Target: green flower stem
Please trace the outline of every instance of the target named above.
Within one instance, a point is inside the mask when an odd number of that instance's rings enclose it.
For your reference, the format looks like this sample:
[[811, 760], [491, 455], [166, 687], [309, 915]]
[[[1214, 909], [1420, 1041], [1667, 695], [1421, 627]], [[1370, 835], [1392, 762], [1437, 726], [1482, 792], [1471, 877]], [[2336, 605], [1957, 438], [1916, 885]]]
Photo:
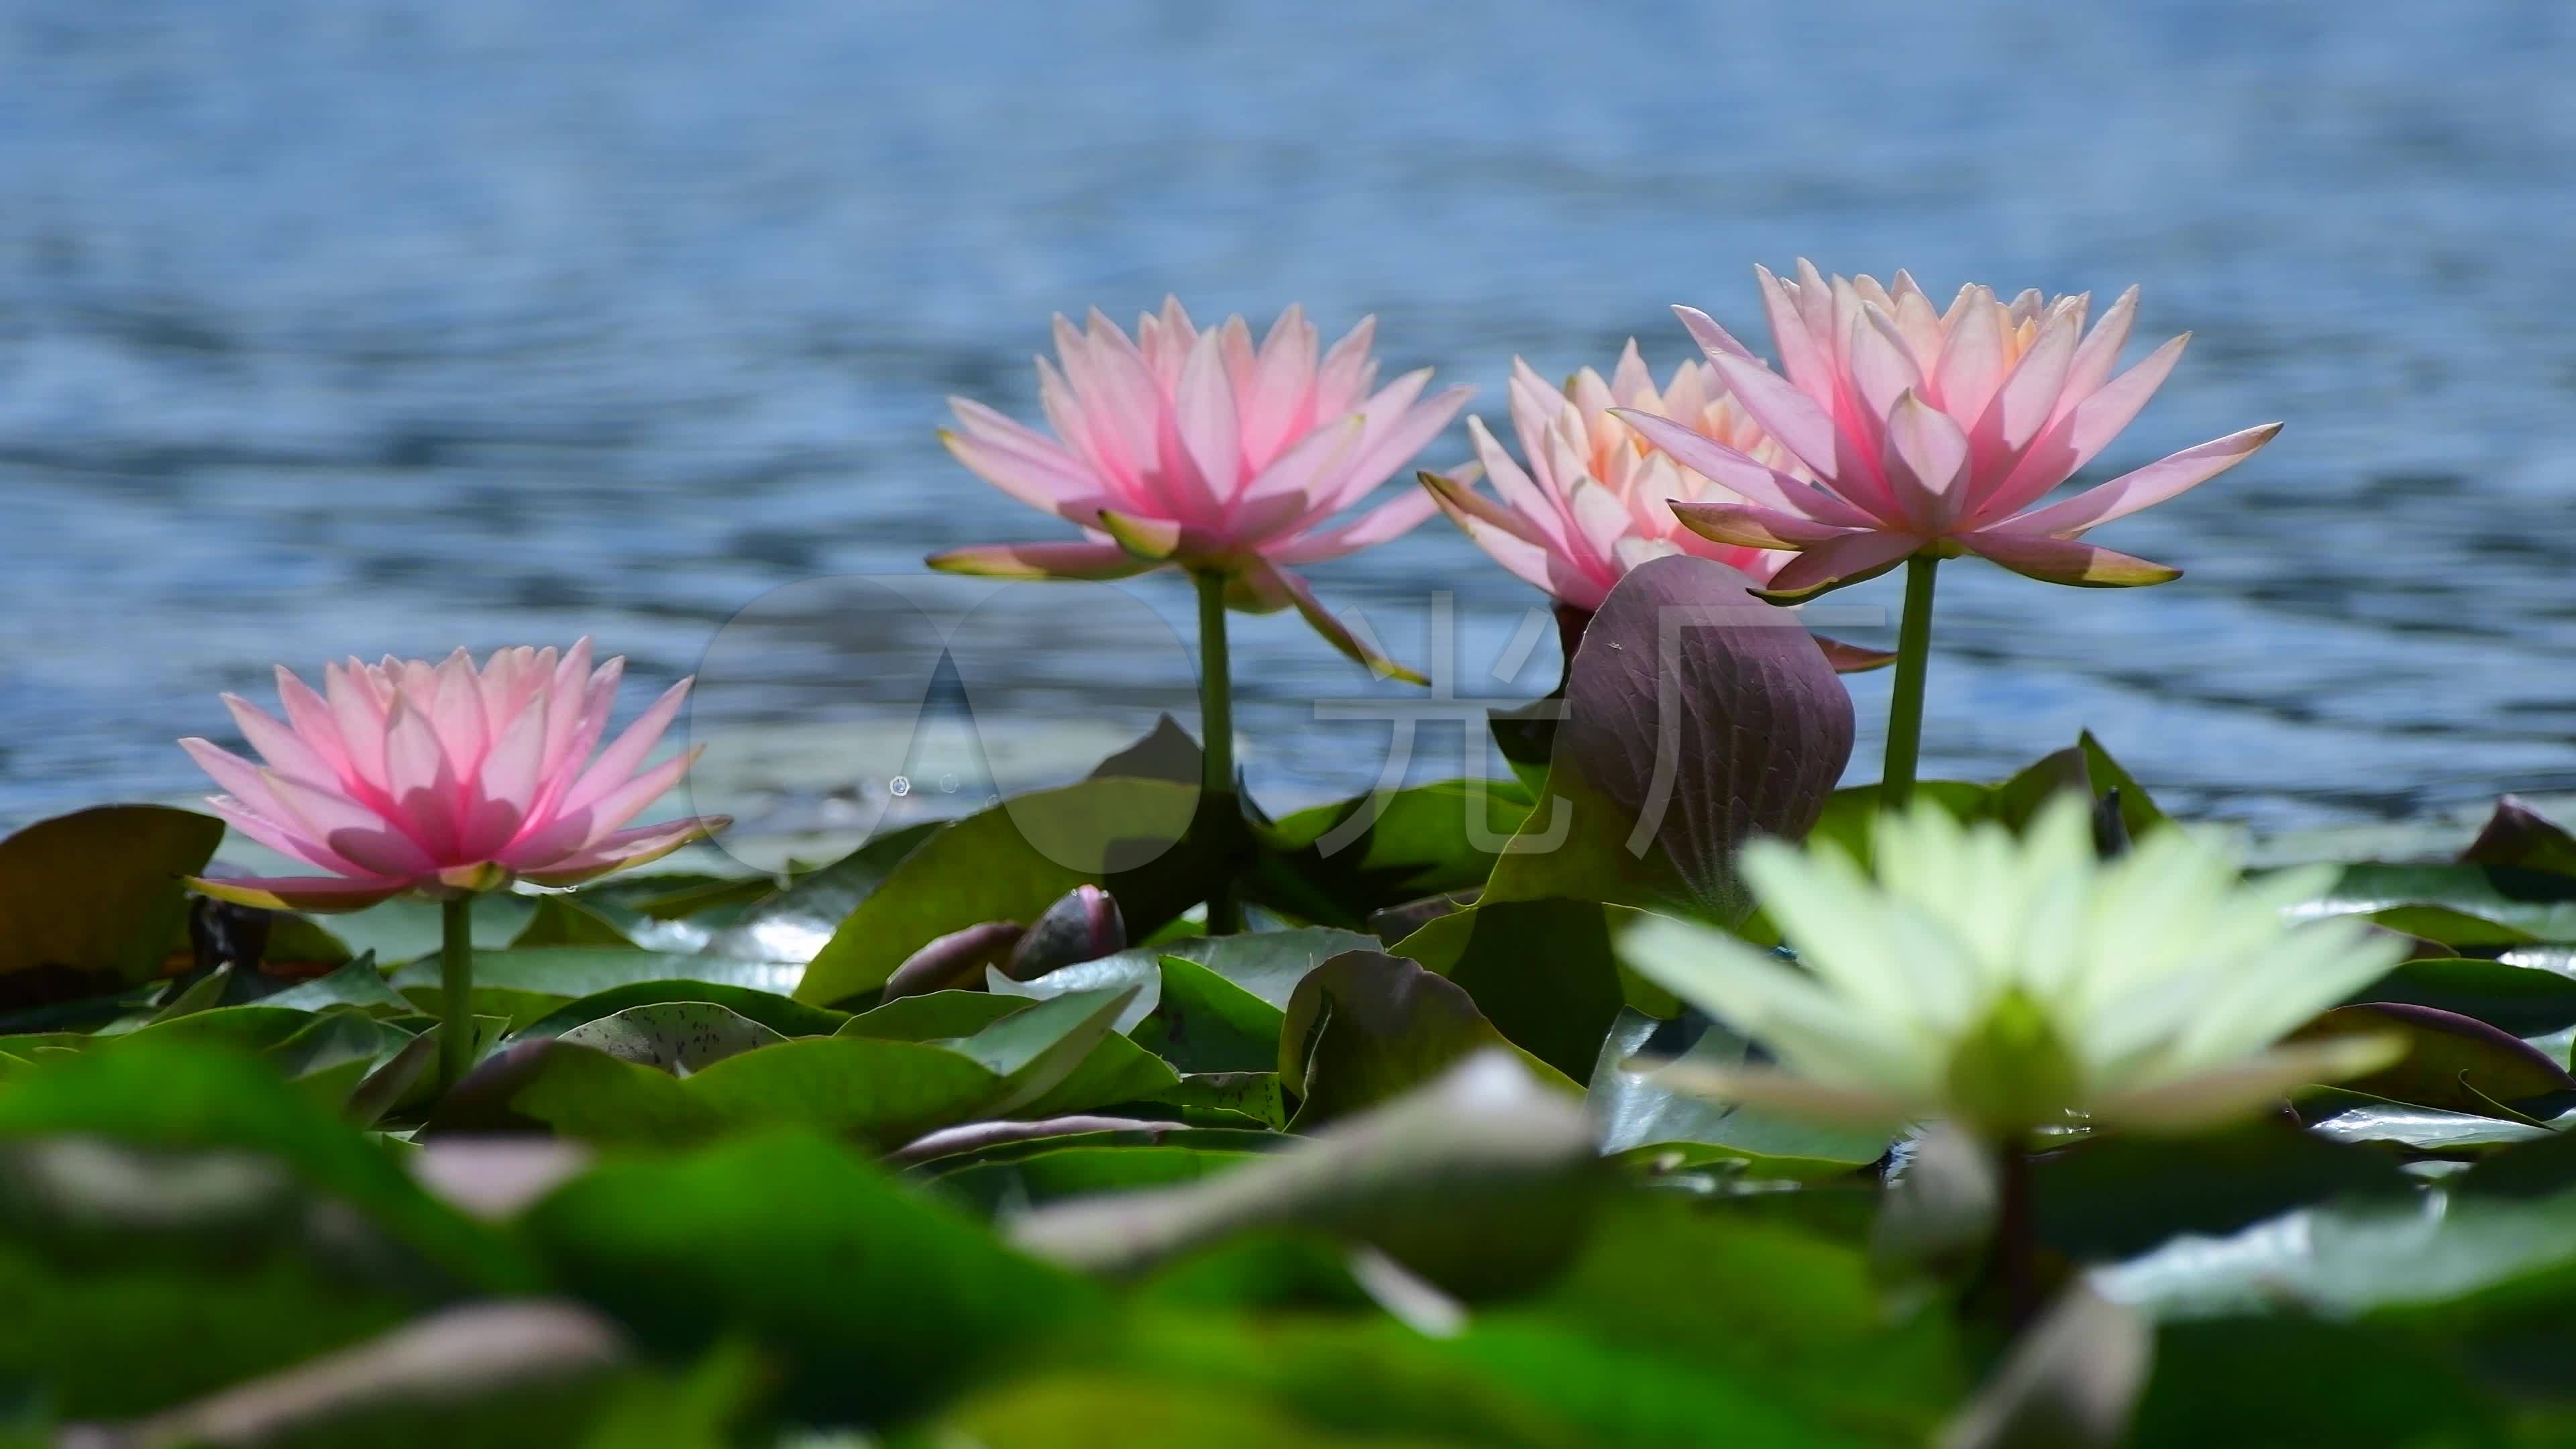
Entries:
[[440, 1028], [438, 1086], [442, 1093], [453, 1087], [469, 1067], [476, 1032], [471, 1000], [473, 961], [470, 935], [472, 896], [466, 893], [441, 902], [442, 939], [441, 950], [442, 1023]]
[[1906, 591], [1879, 799], [1884, 809], [1901, 810], [1910, 803], [1917, 772], [1934, 596], [1935, 573], [1939, 558], [1930, 554], [1916, 554], [1907, 562]]
[[[1227, 578], [1219, 572], [1205, 571], [1193, 573], [1198, 598], [1201, 654], [1202, 792], [1200, 820], [1215, 823], [1217, 855], [1221, 862], [1232, 854], [1221, 847], [1241, 811], [1236, 799], [1226, 605]], [[1213, 936], [1241, 931], [1243, 920], [1229, 866], [1223, 866], [1219, 882], [1208, 895], [1206, 930]]]
[[2036, 1319], [2041, 1305], [2032, 1183], [2032, 1162], [2027, 1142], [2016, 1135], [1996, 1145], [1999, 1195], [1995, 1250], [2009, 1327], [2017, 1335]]

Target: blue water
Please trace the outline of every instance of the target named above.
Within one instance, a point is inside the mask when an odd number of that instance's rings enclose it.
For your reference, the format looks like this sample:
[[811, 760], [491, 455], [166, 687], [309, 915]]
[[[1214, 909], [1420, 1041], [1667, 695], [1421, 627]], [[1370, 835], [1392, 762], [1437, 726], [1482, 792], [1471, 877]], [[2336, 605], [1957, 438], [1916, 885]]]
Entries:
[[[2145, 285], [2140, 344], [2196, 329], [2183, 368], [2101, 465], [2105, 473], [2273, 417], [2290, 428], [2245, 468], [2099, 537], [2190, 571], [2153, 592], [2052, 590], [1974, 563], [1944, 570], [1927, 764], [1940, 772], [1998, 772], [2091, 726], [2174, 804], [2276, 826], [2396, 815], [2498, 789], [2576, 786], [2576, 327], [2576, 8], [2559, 1], [2069, 4], [2062, 0], [1570, 7], [1092, 1], [1077, 5], [675, 0], [596, 7], [495, 0], [19, 0], [0, 14], [0, 489], [13, 545], [0, 584], [0, 824], [107, 797], [170, 797], [197, 784], [171, 736], [225, 730], [215, 691], [265, 692], [269, 662], [598, 636], [650, 683], [696, 668], [725, 623], [770, 590], [822, 575], [913, 574], [925, 549], [1052, 529], [947, 461], [930, 434], [953, 390], [1033, 413], [1029, 362], [1052, 311], [1097, 303], [1124, 317], [1176, 290], [1205, 319], [1301, 299], [1332, 329], [1375, 311], [1389, 368], [1435, 363], [1497, 416], [1512, 354], [1559, 374], [1641, 336], [1660, 371], [1684, 345], [1665, 304], [1686, 300], [1758, 339], [1753, 260], [2062, 291]], [[897, 619], [772, 603], [717, 661], [694, 727], [702, 739], [794, 738], [799, 720], [893, 708], [927, 635]], [[1554, 675], [1546, 643], [1507, 685], [1489, 671], [1535, 597], [1437, 520], [1393, 546], [1313, 571], [1317, 588], [1418, 660], [1430, 589], [1451, 591], [1466, 623], [1461, 693], [1532, 694]], [[1379, 775], [1388, 725], [1314, 719], [1312, 697], [1374, 693], [1288, 615], [1237, 626], [1254, 784], [1280, 802], [1364, 787]], [[979, 710], [1116, 729], [1188, 686], [1175, 648], [1098, 647], [1088, 610], [1020, 599], [967, 680]], [[1884, 677], [1854, 683], [1864, 732], [1854, 776], [1873, 774]], [[1156, 579], [1133, 594], [1177, 620], [1187, 597]], [[1843, 599], [1886, 607], [1887, 580]]]

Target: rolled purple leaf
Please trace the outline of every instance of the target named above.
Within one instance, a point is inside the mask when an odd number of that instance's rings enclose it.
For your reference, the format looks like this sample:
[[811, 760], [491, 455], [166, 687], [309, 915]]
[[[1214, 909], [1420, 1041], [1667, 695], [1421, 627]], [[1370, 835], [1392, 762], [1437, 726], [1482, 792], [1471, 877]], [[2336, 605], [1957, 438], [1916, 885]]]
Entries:
[[1632, 827], [1631, 850], [1652, 842], [1702, 907], [1725, 919], [1741, 919], [1751, 904], [1733, 874], [1732, 857], [1756, 833], [1798, 840], [1814, 826], [1850, 758], [1855, 732], [1854, 706], [1835, 672], [1796, 617], [1752, 597], [1753, 581], [1732, 567], [1678, 554], [1649, 561], [1627, 572], [1592, 619], [1569, 674], [1567, 718], [1559, 730], [1557, 759], [1570, 762]]
[[882, 1001], [947, 989], [978, 989], [984, 968], [1005, 960], [1026, 929], [1010, 921], [985, 922], [937, 937], [913, 953], [890, 975], [883, 988]]

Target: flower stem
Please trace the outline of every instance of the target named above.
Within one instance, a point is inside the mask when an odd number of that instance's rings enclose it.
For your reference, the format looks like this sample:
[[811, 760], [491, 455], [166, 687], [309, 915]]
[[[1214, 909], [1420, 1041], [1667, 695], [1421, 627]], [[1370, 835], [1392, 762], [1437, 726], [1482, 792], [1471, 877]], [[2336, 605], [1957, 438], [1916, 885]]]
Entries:
[[2035, 1320], [2041, 1306], [2033, 1196], [2031, 1155], [2026, 1140], [2016, 1135], [2001, 1142], [1996, 1153], [1999, 1182], [1996, 1252], [2010, 1330], [2017, 1335]]
[[439, 1048], [438, 1085], [441, 1094], [454, 1086], [470, 1065], [475, 1032], [471, 998], [473, 961], [470, 935], [472, 895], [462, 894], [442, 902], [441, 983], [442, 1011]]
[[1880, 796], [1883, 809], [1901, 810], [1910, 803], [1917, 772], [1928, 660], [1937, 556], [1919, 553], [1907, 561], [1905, 608], [1901, 619], [1898, 655], [1889, 719]]
[[1211, 936], [1240, 932], [1243, 918], [1231, 874], [1230, 851], [1223, 849], [1241, 812], [1236, 799], [1226, 605], [1227, 577], [1215, 571], [1193, 572], [1198, 598], [1201, 654], [1202, 792], [1200, 819], [1214, 823], [1220, 878], [1208, 896], [1206, 929]]

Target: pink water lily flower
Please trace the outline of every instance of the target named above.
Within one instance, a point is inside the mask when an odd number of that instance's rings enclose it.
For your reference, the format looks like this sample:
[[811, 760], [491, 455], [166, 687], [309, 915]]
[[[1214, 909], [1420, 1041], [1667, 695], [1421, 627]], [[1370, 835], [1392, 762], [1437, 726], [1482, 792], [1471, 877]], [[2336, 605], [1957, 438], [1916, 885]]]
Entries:
[[[1731, 399], [1707, 363], [1684, 359], [1659, 392], [1632, 338], [1606, 381], [1590, 366], [1579, 370], [1560, 391], [1516, 357], [1510, 389], [1511, 416], [1526, 470], [1477, 416], [1468, 425], [1482, 471], [1496, 487], [1500, 501], [1477, 492], [1460, 476], [1421, 472], [1419, 479], [1453, 521], [1502, 566], [1582, 616], [1594, 612], [1629, 569], [1651, 558], [1684, 552], [1727, 564], [1761, 582], [1790, 561], [1783, 552], [1716, 541], [1682, 526], [1674, 505], [1698, 501], [1741, 501], [1735, 494], [1672, 460], [1614, 413], [1622, 408], [1653, 414], [1784, 473], [1799, 474], [1802, 467]], [[1890, 655], [1819, 640], [1840, 668], [1865, 668], [1888, 662]]]
[[1873, 576], [1912, 556], [1975, 553], [2035, 579], [2087, 586], [2153, 585], [2180, 571], [2080, 541], [2087, 530], [2170, 498], [2240, 462], [2276, 435], [2278, 423], [2248, 429], [2174, 454], [2046, 508], [2031, 506], [2093, 459], [2136, 415], [2178, 361], [2189, 335], [2174, 338], [2122, 373], [2113, 371], [2136, 314], [2133, 287], [2086, 333], [2089, 294], [2047, 300], [2028, 290], [2006, 305], [1988, 287], [1966, 286], [1942, 313], [1904, 271], [1886, 288], [1869, 277], [1826, 279], [1802, 259], [1794, 284], [1756, 267], [1783, 370], [1776, 374], [1702, 312], [1675, 308], [1733, 398], [1802, 468], [1787, 468], [1641, 409], [1620, 412], [1659, 447], [1741, 498], [1681, 502], [1675, 512], [1689, 527], [1720, 542], [1799, 553], [1770, 578], [1774, 596], [1797, 597]]
[[1632, 338], [1607, 381], [1586, 366], [1558, 390], [1516, 356], [1510, 386], [1510, 413], [1526, 470], [1477, 416], [1468, 423], [1481, 468], [1500, 496], [1499, 503], [1443, 475], [1426, 473], [1420, 479], [1456, 523], [1503, 567], [1572, 608], [1595, 612], [1626, 570], [1647, 559], [1681, 551], [1717, 560], [1763, 580], [1788, 559], [1777, 551], [1718, 543], [1681, 527], [1670, 502], [1734, 496], [1657, 450], [1611, 410], [1622, 407], [1653, 414], [1787, 472], [1799, 466], [1733, 403], [1706, 363], [1685, 359], [1659, 392]]
[[1372, 651], [1327, 612], [1290, 568], [1341, 556], [1408, 531], [1434, 511], [1430, 498], [1412, 490], [1344, 523], [1330, 522], [1400, 468], [1448, 424], [1471, 391], [1462, 385], [1424, 398], [1431, 369], [1417, 369], [1374, 391], [1373, 318], [1365, 319], [1318, 358], [1318, 333], [1295, 304], [1281, 313], [1257, 348], [1241, 316], [1201, 332], [1174, 298], [1141, 318], [1133, 341], [1095, 308], [1082, 331], [1060, 315], [1053, 321], [1057, 360], [1036, 359], [1041, 403], [1050, 432], [1040, 432], [970, 399], [950, 398], [959, 426], [940, 435], [956, 458], [997, 488], [1082, 528], [1083, 539], [973, 546], [933, 554], [930, 567], [998, 577], [1111, 579], [1170, 564], [1226, 579], [1228, 605], [1261, 613], [1291, 604], [1338, 648], [1382, 671], [1413, 677]]
[[479, 669], [462, 649], [440, 663], [395, 659], [327, 665], [321, 693], [281, 666], [276, 670], [284, 723], [237, 696], [223, 697], [244, 737], [266, 762], [259, 765], [196, 737], [179, 743], [227, 792], [209, 802], [234, 830], [327, 873], [323, 876], [193, 880], [206, 894], [270, 909], [351, 910], [405, 893], [448, 900], [522, 879], [549, 886], [570, 885], [659, 857], [726, 824], [721, 817], [621, 828], [683, 777], [696, 751], [641, 768], [687, 696], [689, 680], [673, 686], [596, 757], [625, 663], [616, 657], [593, 669], [586, 637], [564, 653], [523, 647], [496, 651]]

